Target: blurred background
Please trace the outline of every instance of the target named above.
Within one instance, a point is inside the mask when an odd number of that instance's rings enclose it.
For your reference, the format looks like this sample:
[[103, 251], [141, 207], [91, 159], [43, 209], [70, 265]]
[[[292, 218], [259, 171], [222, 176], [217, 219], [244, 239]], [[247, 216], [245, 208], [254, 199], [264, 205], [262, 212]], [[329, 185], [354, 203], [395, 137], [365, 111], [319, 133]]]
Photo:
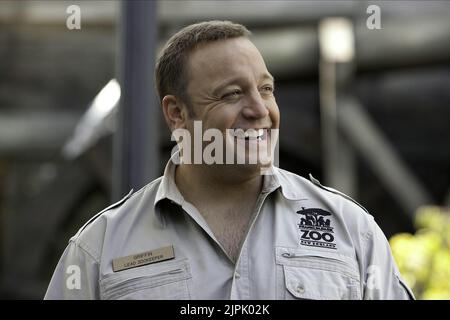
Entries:
[[281, 113], [279, 166], [305, 177], [310, 173], [323, 183], [347, 193], [367, 208], [389, 239], [401, 271], [420, 299], [450, 299], [450, 229], [449, 225], [450, 183], [450, 1], [440, 1], [98, 1], [0, 1], [0, 299], [42, 299], [53, 271], [69, 239], [88, 219], [114, 201], [161, 175], [173, 147], [154, 91], [153, 70], [158, 50], [170, 35], [185, 25], [202, 20], [220, 19], [244, 23], [253, 33], [253, 40], [265, 59], [269, 70], [276, 78], [276, 97]]

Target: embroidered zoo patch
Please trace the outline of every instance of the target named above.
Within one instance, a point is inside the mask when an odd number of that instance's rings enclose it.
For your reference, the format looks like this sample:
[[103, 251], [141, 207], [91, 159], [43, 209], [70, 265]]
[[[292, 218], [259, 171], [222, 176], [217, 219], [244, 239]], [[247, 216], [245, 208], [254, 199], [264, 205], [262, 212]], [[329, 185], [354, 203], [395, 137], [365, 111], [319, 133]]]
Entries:
[[337, 249], [334, 241], [333, 228], [329, 219], [325, 217], [333, 215], [329, 212], [319, 208], [306, 208], [302, 207], [302, 210], [297, 211], [302, 217], [298, 226], [301, 232], [300, 244], [308, 246], [326, 248], [333, 249]]

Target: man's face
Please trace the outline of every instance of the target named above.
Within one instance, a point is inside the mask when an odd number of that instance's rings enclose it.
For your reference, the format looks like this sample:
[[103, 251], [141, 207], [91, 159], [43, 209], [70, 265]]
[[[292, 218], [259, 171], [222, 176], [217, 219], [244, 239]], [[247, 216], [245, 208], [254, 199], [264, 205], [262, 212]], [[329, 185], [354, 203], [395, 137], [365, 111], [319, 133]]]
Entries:
[[[193, 133], [193, 120], [202, 121], [203, 131], [212, 128], [220, 129], [227, 145], [231, 143], [237, 144], [239, 139], [245, 139], [247, 151], [250, 143], [256, 143], [262, 147], [267, 146], [267, 139], [270, 139], [270, 129], [279, 129], [279, 110], [273, 93], [274, 87], [273, 78], [268, 71], [261, 55], [251, 41], [244, 37], [236, 38], [201, 44], [190, 54], [187, 67], [188, 82], [187, 91], [195, 116], [186, 122], [187, 129]], [[230, 129], [255, 129], [258, 139], [247, 139], [243, 136], [230, 134]]]

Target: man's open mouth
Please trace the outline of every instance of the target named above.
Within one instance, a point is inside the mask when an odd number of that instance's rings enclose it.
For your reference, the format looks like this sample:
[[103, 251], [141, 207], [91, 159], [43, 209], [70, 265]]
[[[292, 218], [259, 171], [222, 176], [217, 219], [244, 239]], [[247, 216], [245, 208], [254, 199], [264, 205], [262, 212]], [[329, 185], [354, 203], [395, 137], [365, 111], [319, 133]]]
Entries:
[[247, 141], [251, 141], [255, 140], [260, 141], [267, 139], [268, 129], [264, 129], [262, 128], [260, 129], [246, 129], [248, 130], [240, 129], [232, 129], [231, 131], [231, 135], [236, 139], [244, 139]]

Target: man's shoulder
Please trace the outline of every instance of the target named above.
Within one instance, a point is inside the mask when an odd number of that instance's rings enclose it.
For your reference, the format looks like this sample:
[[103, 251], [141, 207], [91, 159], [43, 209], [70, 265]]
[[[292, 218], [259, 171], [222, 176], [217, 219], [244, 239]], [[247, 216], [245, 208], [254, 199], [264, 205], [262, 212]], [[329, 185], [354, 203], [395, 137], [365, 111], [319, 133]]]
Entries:
[[118, 221], [123, 220], [124, 216], [136, 214], [135, 208], [141, 204], [144, 199], [151, 201], [155, 196], [161, 181], [162, 177], [159, 177], [146, 185], [139, 190], [135, 192], [132, 189], [125, 197], [105, 208], [90, 218], [78, 231], [70, 240], [70, 241], [82, 246], [83, 244], [96, 243], [102, 243], [109, 222], [115, 222], [116, 225]]
[[292, 172], [277, 167], [277, 175], [280, 181], [281, 187], [287, 189], [284, 193], [291, 196], [291, 197], [300, 199], [307, 198], [314, 195], [319, 199], [321, 199], [329, 203], [342, 207], [342, 206], [352, 209], [346, 212], [352, 212], [355, 214], [372, 220], [373, 216], [369, 213], [367, 209], [350, 196], [336, 189], [324, 185], [310, 174], [308, 179]]

